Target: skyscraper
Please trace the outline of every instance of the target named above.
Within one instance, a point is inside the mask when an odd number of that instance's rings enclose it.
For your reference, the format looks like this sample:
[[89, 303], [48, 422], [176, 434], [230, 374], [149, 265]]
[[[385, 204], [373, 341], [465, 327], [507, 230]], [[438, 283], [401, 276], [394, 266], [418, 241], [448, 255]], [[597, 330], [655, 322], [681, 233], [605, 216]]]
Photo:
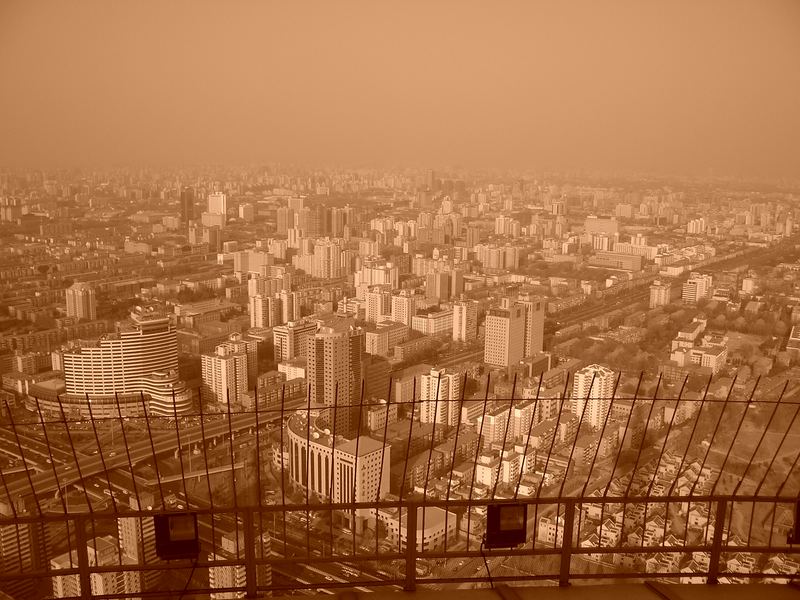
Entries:
[[592, 364], [577, 371], [574, 376], [572, 393], [573, 403], [573, 411], [576, 417], [580, 419], [582, 414], [583, 423], [587, 424], [596, 429], [602, 428], [609, 410], [615, 387], [615, 373], [607, 367], [596, 364]]
[[195, 219], [195, 190], [191, 187], [185, 187], [181, 189], [180, 196], [180, 207], [181, 219], [185, 224]]
[[90, 284], [79, 282], [74, 284], [65, 291], [67, 316], [90, 320], [96, 320], [96, 293], [94, 288]]
[[484, 361], [489, 365], [501, 367], [508, 367], [516, 364], [524, 358], [525, 342], [525, 307], [519, 304], [509, 302], [505, 298], [504, 307], [490, 309], [487, 313], [485, 324], [486, 332], [485, 342]]
[[471, 341], [477, 338], [477, 333], [478, 303], [475, 301], [461, 301], [454, 304], [453, 309], [453, 331], [452, 336], [453, 340], [466, 342]]
[[337, 435], [351, 436], [357, 424], [354, 420], [357, 416], [361, 390], [362, 366], [362, 356], [365, 349], [364, 332], [359, 328], [352, 328], [348, 330], [335, 330], [329, 327], [324, 327], [319, 329], [313, 338], [309, 338], [307, 356], [307, 376], [311, 402], [334, 408], [328, 415], [328, 419]]

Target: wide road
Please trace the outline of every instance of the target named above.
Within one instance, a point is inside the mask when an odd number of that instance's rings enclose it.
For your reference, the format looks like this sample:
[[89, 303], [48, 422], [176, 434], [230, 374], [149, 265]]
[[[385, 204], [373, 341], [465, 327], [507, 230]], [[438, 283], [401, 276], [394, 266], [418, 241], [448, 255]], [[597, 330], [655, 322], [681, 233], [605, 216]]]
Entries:
[[[256, 422], [255, 414], [250, 413], [239, 415], [221, 415], [220, 420], [205, 424], [203, 429], [199, 425], [180, 430], [179, 434], [174, 430], [162, 430], [151, 437], [128, 444], [127, 451], [120, 451], [115, 456], [79, 455], [77, 463], [71, 455], [63, 457], [65, 462], [71, 463], [70, 468], [55, 469], [50, 472], [45, 471], [32, 476], [29, 483], [28, 478], [19, 478], [15, 481], [7, 482], [0, 489], [0, 499], [19, 499], [30, 496], [39, 497], [56, 491], [81, 480], [109, 470], [122, 468], [131, 469], [138, 463], [148, 460], [154, 460], [158, 455], [176, 450], [179, 446], [184, 446], [208, 441], [216, 437], [224, 437], [231, 431], [235, 432], [255, 426]], [[27, 444], [41, 444], [40, 440], [26, 439], [22, 441], [27, 455]], [[277, 413], [269, 418], [260, 417], [260, 423], [280, 418], [281, 414]]]

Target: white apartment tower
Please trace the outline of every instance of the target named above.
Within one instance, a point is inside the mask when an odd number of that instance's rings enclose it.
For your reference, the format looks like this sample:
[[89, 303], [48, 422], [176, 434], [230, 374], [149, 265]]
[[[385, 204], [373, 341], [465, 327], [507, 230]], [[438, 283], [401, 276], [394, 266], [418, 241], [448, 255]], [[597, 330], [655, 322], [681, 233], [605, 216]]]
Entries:
[[452, 337], [454, 341], [460, 341], [467, 342], [477, 339], [478, 302], [474, 301], [459, 301], [453, 305], [453, 326]]
[[67, 316], [74, 317], [79, 319], [96, 320], [96, 293], [94, 288], [88, 284], [79, 282], [74, 284], [65, 291]]
[[408, 290], [403, 290], [399, 293], [391, 297], [391, 320], [411, 327], [413, 317], [416, 313], [416, 300], [412, 292]]
[[602, 428], [609, 410], [614, 392], [616, 378], [614, 371], [602, 365], [592, 364], [577, 371], [574, 376], [572, 393], [573, 405], [573, 411], [576, 417], [580, 419], [582, 415], [583, 423], [587, 424], [596, 429]]
[[368, 322], [378, 323], [386, 319], [391, 316], [392, 295], [389, 287], [375, 287], [366, 292], [365, 297], [365, 302], [366, 306], [365, 313], [365, 320]]
[[204, 399], [218, 402], [222, 404], [240, 403], [248, 389], [248, 358], [246, 352], [236, 352], [224, 345], [218, 345], [214, 354], [203, 354], [202, 359], [202, 391]]
[[450, 426], [457, 426], [460, 418], [461, 378], [460, 374], [447, 373], [445, 369], [431, 369], [430, 374], [423, 374], [420, 378], [420, 397], [419, 420], [423, 423], [433, 423]]

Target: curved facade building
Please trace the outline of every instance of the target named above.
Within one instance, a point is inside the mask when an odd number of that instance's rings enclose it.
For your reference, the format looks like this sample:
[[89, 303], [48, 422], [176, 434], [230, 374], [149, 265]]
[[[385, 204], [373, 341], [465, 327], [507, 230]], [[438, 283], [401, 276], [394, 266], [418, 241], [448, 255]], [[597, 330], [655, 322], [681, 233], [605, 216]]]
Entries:
[[[329, 499], [337, 503], [367, 502], [384, 496], [389, 492], [391, 447], [365, 435], [350, 440], [338, 435], [334, 437], [324, 416], [327, 407], [317, 405], [309, 412], [310, 422], [306, 419], [306, 410], [297, 412], [288, 419], [289, 465], [289, 477], [293, 484], [304, 489], [322, 499]], [[370, 516], [375, 517], [372, 509], [359, 509], [356, 513], [356, 523], [351, 523], [348, 514], [341, 515], [348, 526], [359, 528], [363, 521]]]
[[[63, 352], [63, 365], [67, 396], [74, 398], [111, 398], [143, 393], [150, 396], [150, 407], [156, 414], [173, 415], [176, 409], [179, 415], [191, 409], [191, 396], [184, 383], [178, 379], [178, 357], [176, 332], [168, 317], [162, 314], [149, 312], [138, 307], [127, 323], [118, 324], [117, 332], [103, 336], [95, 343]], [[176, 394], [173, 408], [173, 390]]]

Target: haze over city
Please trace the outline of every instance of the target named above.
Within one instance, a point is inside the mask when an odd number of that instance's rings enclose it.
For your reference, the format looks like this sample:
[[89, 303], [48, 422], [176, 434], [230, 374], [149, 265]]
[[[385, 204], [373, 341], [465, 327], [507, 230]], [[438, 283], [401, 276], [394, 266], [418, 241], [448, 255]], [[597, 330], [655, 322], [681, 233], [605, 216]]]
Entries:
[[221, 3], [207, 1], [118, 3], [96, 1], [54, 3], [11, 0], [0, 5], [0, 67], [4, 91], [0, 99], [0, 164], [11, 166], [87, 167], [132, 165], [251, 164], [273, 161], [319, 166], [412, 166], [573, 170], [784, 178], [800, 177], [800, 4], [792, 0], [763, 2], [721, 0], [683, 3], [618, 1], [530, 2], [365, 2]]
[[291, 595], [430, 591], [463, 595], [488, 587], [504, 600], [564, 600], [558, 589], [574, 584], [569, 598], [700, 599], [713, 589], [729, 598], [794, 599], [800, 568], [800, 1], [384, 2], [0, 1], [0, 574], [0, 600], [104, 598], [223, 600]]

